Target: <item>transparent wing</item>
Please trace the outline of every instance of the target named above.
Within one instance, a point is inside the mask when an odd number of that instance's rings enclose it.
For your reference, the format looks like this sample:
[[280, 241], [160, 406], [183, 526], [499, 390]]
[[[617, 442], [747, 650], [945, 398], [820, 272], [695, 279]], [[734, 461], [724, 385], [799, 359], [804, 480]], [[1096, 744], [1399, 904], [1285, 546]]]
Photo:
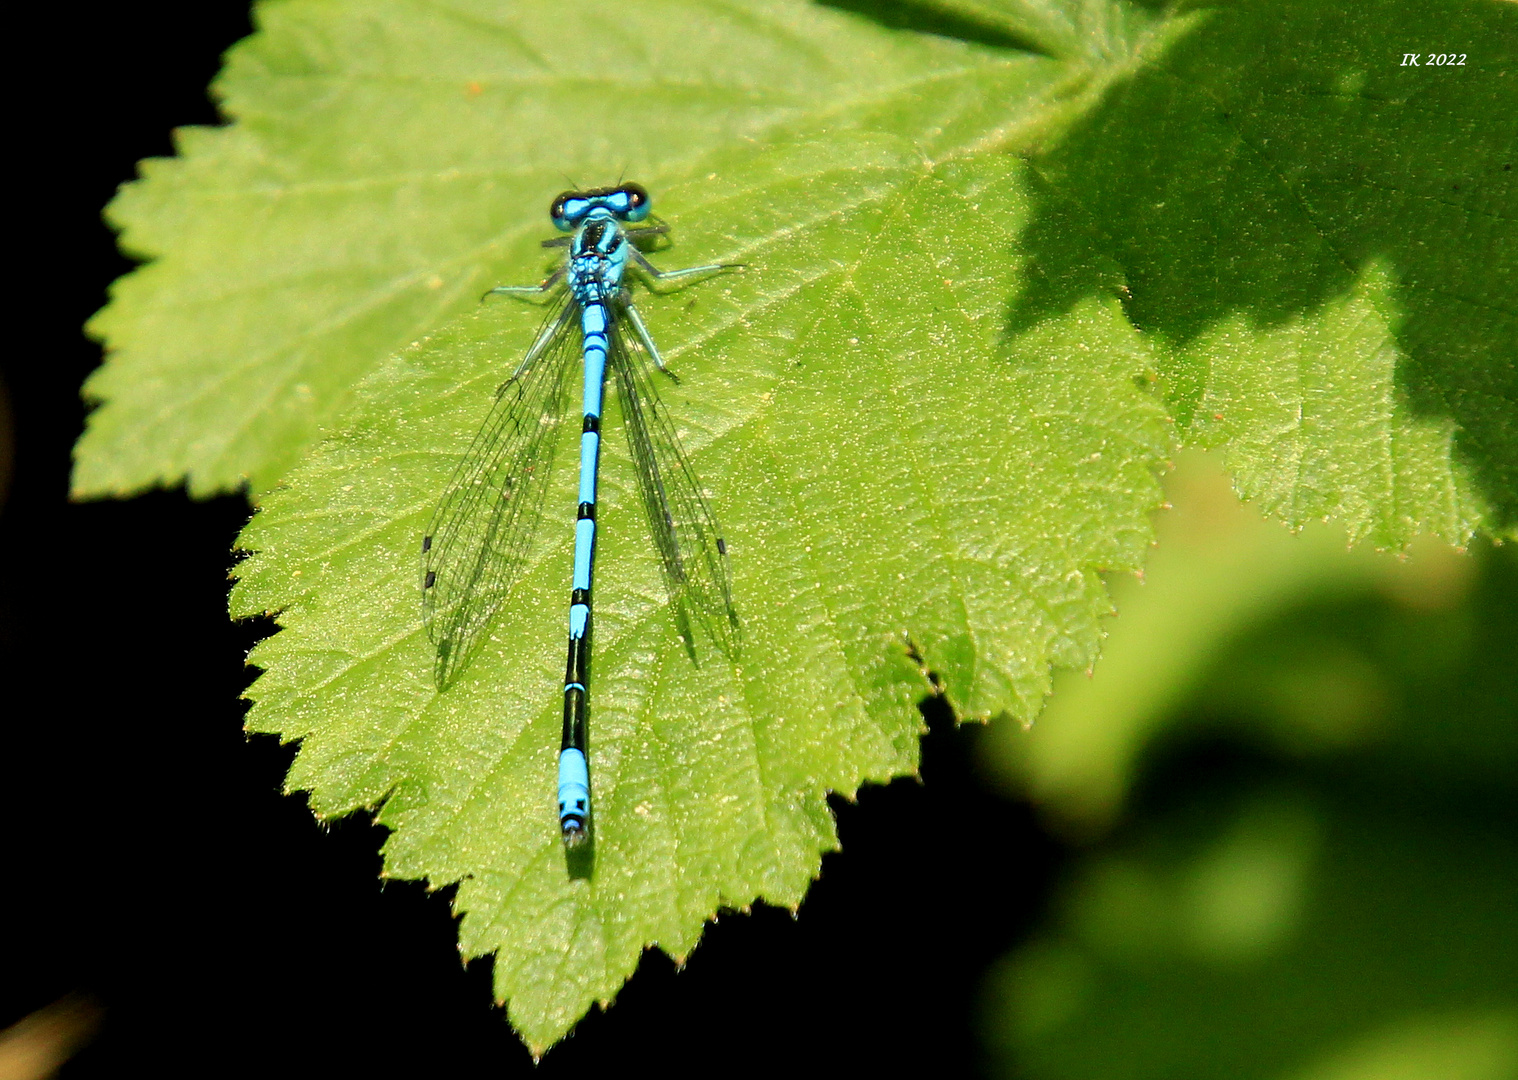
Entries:
[[657, 391], [647, 363], [622, 332], [618, 319], [612, 322], [610, 362], [616, 376], [625, 429], [653, 539], [660, 556], [671, 604], [676, 611], [677, 625], [691, 650], [695, 650], [689, 624], [693, 618], [727, 657], [735, 658], [740, 642], [740, 628], [730, 595], [725, 543]]
[[553, 467], [565, 406], [565, 376], [579, 352], [573, 316], [576, 309], [566, 296], [552, 309], [544, 326], [552, 327], [553, 338], [529, 368], [501, 385], [487, 418], [450, 477], [422, 541], [421, 572], [424, 622], [436, 650], [434, 673], [438, 687], [443, 689], [470, 659], [501, 604], [520, 575], [530, 551]]

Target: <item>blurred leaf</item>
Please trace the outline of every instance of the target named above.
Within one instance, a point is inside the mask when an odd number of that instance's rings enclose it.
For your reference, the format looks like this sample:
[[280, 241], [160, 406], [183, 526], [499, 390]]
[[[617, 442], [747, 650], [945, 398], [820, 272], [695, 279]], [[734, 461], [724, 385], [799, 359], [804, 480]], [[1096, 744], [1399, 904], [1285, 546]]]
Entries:
[[985, 1027], [1003, 1074], [1037, 1080], [1186, 1078], [1244, 1080], [1506, 1080], [1518, 1071], [1518, 923], [1511, 917], [1518, 881], [1513, 809], [1431, 807], [1340, 776], [1319, 778], [1316, 793], [1270, 780], [1226, 793], [1220, 786], [1140, 825], [1123, 841], [1083, 860], [1047, 932], [1003, 962], [988, 985]]
[[1507, 1009], [1488, 1012], [1473, 1011], [1459, 1012], [1392, 1024], [1309, 1066], [1291, 1080], [1506, 1080], [1518, 1074], [1518, 1011]]
[[1411, 783], [1467, 783], [1473, 774], [1499, 774], [1518, 759], [1518, 726], [1500, 720], [1518, 704], [1504, 658], [1518, 632], [1518, 565], [1505, 548], [1472, 559], [1432, 543], [1419, 544], [1406, 558], [1344, 548], [1342, 531], [1320, 524], [1294, 537], [1233, 499], [1216, 458], [1185, 454], [1165, 485], [1174, 509], [1158, 518], [1157, 546], [1140, 581], [1115, 582], [1112, 596], [1121, 616], [1110, 625], [1097, 678], [1062, 673], [1037, 727], [1028, 733], [1004, 732], [989, 746], [1015, 786], [1034, 796], [1063, 829], [1089, 834], [1113, 823], [1146, 753], [1181, 729], [1225, 727], [1258, 736], [1270, 745], [1308, 756], [1347, 750], [1372, 754]]
[[[1157, 548], [1148, 561], [1142, 579], [1114, 582], [1113, 600], [1121, 616], [1109, 625], [1098, 678], [1061, 672], [1038, 726], [1028, 733], [1003, 731], [995, 743], [1003, 767], [1069, 829], [1097, 830], [1114, 820], [1142, 754], [1172, 724], [1189, 721], [1180, 704], [1196, 693], [1196, 683], [1247, 634], [1296, 604], [1392, 587], [1435, 607], [1460, 599], [1475, 567], [1459, 555], [1429, 543], [1405, 561], [1365, 550], [1346, 551], [1341, 529], [1320, 525], [1293, 536], [1237, 501], [1214, 457], [1188, 452], [1165, 482], [1171, 508], [1157, 520]], [[1345, 728], [1361, 723], [1348, 706], [1332, 716], [1314, 713], [1317, 736], [1329, 741], [1354, 738]], [[1320, 652], [1341, 684], [1355, 672], [1336, 655]], [[1251, 683], [1251, 693], [1279, 698], [1290, 690], [1279, 680], [1266, 689]], [[1315, 701], [1322, 706], [1321, 685], [1314, 685]]]
[[[1161, 544], [1145, 584], [1117, 590], [1122, 610], [1094, 679], [1057, 681], [1053, 702], [1014, 760], [1021, 779], [1064, 828], [1114, 832], [1079, 862], [1045, 930], [1001, 965], [989, 985], [984, 1027], [1004, 1072], [1029, 1080], [1187, 1078], [1310, 1080], [1508, 1078], [1518, 1072], [1518, 844], [1518, 722], [1518, 671], [1510, 661], [1518, 630], [1518, 559], [1508, 547], [1457, 557], [1431, 546], [1405, 561], [1334, 549], [1328, 529], [1292, 539], [1230, 502], [1220, 470], [1186, 457], [1169, 484], [1176, 510], [1162, 519]], [[1127, 817], [1114, 821], [1129, 788], [1136, 788]]]

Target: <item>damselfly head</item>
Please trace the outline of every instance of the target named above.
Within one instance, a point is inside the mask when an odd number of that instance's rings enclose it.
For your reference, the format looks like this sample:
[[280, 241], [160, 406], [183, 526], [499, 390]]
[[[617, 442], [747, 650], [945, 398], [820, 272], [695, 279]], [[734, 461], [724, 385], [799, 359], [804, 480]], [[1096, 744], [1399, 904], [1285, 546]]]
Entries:
[[557, 229], [566, 232], [572, 231], [596, 209], [604, 210], [621, 222], [636, 222], [644, 220], [650, 212], [651, 200], [646, 190], [638, 183], [626, 182], [614, 187], [562, 192], [550, 205], [550, 216]]

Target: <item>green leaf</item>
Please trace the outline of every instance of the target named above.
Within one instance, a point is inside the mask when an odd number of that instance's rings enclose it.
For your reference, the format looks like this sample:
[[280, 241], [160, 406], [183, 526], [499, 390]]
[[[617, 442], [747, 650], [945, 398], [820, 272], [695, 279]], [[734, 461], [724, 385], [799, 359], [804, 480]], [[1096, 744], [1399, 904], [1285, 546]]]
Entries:
[[[386, 873], [457, 883], [465, 954], [496, 953], [496, 987], [529, 1045], [541, 1050], [617, 989], [650, 943], [683, 957], [718, 907], [797, 903], [835, 837], [824, 796], [914, 770], [926, 668], [963, 716], [1033, 719], [1056, 666], [1089, 667], [1109, 604], [1100, 574], [1138, 568], [1158, 497], [1154, 476], [1180, 436], [1229, 449], [1240, 480], [1291, 520], [1330, 512], [1375, 542], [1397, 546], [1421, 528], [1461, 541], [1477, 526], [1506, 528], [1511, 308], [1499, 175], [1460, 207], [1491, 207], [1491, 282], [1415, 244], [1336, 250], [1310, 199], [1331, 177], [1337, 142], [1322, 137], [1295, 164], [1239, 168], [1241, 150], [1330, 123], [1337, 101], [1312, 97], [1322, 72], [1269, 59], [1256, 40], [1288, 19], [1318, 27], [1317, 7], [1243, 6], [1168, 19], [1119, 3], [923, 5], [895, 11], [904, 25], [963, 37], [890, 30], [857, 14], [791, 2], [552, 5], [292, 0], [258, 8], [260, 32], [234, 49], [217, 87], [233, 126], [181, 132], [179, 159], [148, 163], [110, 210], [128, 250], [155, 260], [122, 281], [92, 327], [114, 350], [86, 390], [102, 402], [78, 448], [77, 493], [100, 495], [183, 481], [197, 494], [250, 482], [263, 508], [246, 533], [234, 614], [277, 611], [283, 631], [258, 648], [251, 728], [303, 741], [290, 780], [323, 816], [374, 807], [390, 828]], [[565, 181], [608, 182], [620, 171], [645, 183], [676, 230], [666, 267], [733, 258], [752, 269], [642, 306], [684, 382], [667, 397], [733, 548], [734, 597], [749, 642], [738, 664], [692, 664], [673, 633], [609, 413], [592, 745], [598, 816], [597, 862], [590, 877], [566, 877], [551, 805], [569, 530], [549, 516], [535, 561], [477, 660], [445, 695], [436, 693], [418, 615], [415, 549], [438, 489], [536, 325], [532, 311], [476, 301], [488, 286], [542, 276], [543, 204]], [[1456, 372], [1429, 331], [1429, 281], [1442, 272], [1485, 307], [1455, 328]], [[1353, 228], [1439, 231], [1444, 201], [1356, 202]], [[1427, 116], [1402, 104], [1388, 123], [1418, 138], [1417, 182], [1443, 182]], [[1390, 11], [1381, 31], [1350, 19], [1361, 66], [1412, 18]], [[1495, 159], [1487, 109], [1461, 131], [1485, 170]], [[1280, 422], [1350, 384], [1357, 391], [1294, 432]], [[1252, 88], [1238, 130], [1216, 126], [1217, 98]], [[1450, 7], [1444, 26], [1507, 25], [1487, 8]], [[1009, 51], [1008, 40], [1037, 43], [1046, 57]], [[1272, 113], [1264, 87], [1297, 105]]]
[[[111, 359], [85, 386], [88, 397], [101, 401], [77, 450], [76, 494], [105, 496], [185, 481], [195, 494], [271, 485], [345, 402], [353, 384], [387, 355], [473, 306], [484, 288], [525, 274], [547, 199], [571, 177], [588, 184], [626, 173], [653, 187], [711, 170], [714, 150], [750, 147], [796, 125], [840, 131], [886, 127], [907, 133], [932, 158], [965, 151], [973, 139], [1000, 137], [995, 124], [1037, 116], [1025, 105], [1071, 74], [1053, 60], [998, 54], [942, 39], [890, 34], [860, 18], [796, 3], [527, 5], [504, 11], [495, 3], [311, 2], [258, 6], [259, 31], [233, 49], [214, 88], [233, 126], [178, 131], [179, 158], [144, 162], [142, 180], [126, 186], [108, 211], [126, 251], [152, 262], [115, 284], [111, 303], [89, 326], [111, 349]], [[585, 36], [565, 30], [579, 25], [616, 28]]]
[[840, 1], [837, 6], [862, 10], [884, 23], [947, 36], [1036, 52], [1063, 60], [1113, 61], [1126, 53], [1152, 16], [1140, 7], [1089, 0], [902, 0], [898, 3], [853, 3]]
[[[273, 491], [240, 542], [259, 553], [242, 565], [235, 612], [281, 608], [283, 630], [250, 657], [261, 668], [249, 728], [304, 740], [290, 779], [324, 816], [384, 803], [386, 873], [459, 884], [465, 955], [496, 952], [496, 986], [520, 1032], [536, 1050], [555, 1041], [595, 1000], [608, 1001], [650, 943], [683, 958], [718, 907], [799, 903], [835, 835], [825, 796], [915, 770], [921, 721], [913, 703], [930, 688], [908, 650], [915, 647], [965, 716], [1008, 713], [1029, 721], [1046, 693], [1051, 662], [1089, 664], [1107, 601], [1098, 570], [1137, 567], [1170, 431], [1144, 377], [1150, 359], [1113, 300], [1095, 302], [1010, 351], [997, 347], [1008, 266], [1002, 239], [1018, 228], [1016, 158], [931, 166], [897, 140], [854, 136], [753, 154], [742, 168], [666, 190], [683, 257], [742, 259], [751, 269], [642, 306], [682, 383], [666, 396], [726, 530], [745, 645], [738, 663], [691, 662], [673, 627], [611, 407], [600, 501], [592, 755], [597, 814], [596, 867], [587, 879], [567, 874], [553, 803], [571, 517], [549, 515], [539, 553], [481, 653], [445, 693], [433, 688], [430, 645], [418, 622], [417, 548], [435, 497], [539, 316], [521, 305], [493, 304], [409, 349], [360, 385], [352, 422]], [[573, 469], [562, 469], [547, 505], [573, 507]], [[713, 235], [702, 222], [743, 220], [733, 235]]]
[[[1127, 284], [1131, 320], [1160, 339], [1165, 392], [1188, 443], [1226, 448], [1240, 491], [1294, 526], [1329, 516], [1346, 523], [1352, 538], [1397, 548], [1424, 532], [1461, 544], [1479, 527], [1510, 536], [1518, 526], [1518, 188], [1511, 118], [1518, 110], [1518, 8], [1506, 3], [1405, 4], [1384, 0], [1357, 4], [1246, 2], [1206, 9], [1197, 24], [1075, 122], [1056, 148], [1036, 159], [1042, 208], [1021, 240], [1040, 273], [1015, 304], [1015, 327], [1046, 318], [1106, 283], [1089, 271], [1105, 257]], [[1464, 67], [1403, 67], [1403, 53], [1455, 41], [1470, 61]]]

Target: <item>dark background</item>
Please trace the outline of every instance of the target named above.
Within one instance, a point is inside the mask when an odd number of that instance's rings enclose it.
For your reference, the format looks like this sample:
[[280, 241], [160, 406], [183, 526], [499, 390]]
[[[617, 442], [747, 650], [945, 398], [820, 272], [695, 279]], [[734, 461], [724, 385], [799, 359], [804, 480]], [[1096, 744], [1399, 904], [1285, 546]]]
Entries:
[[[243, 3], [30, 8], [12, 24], [14, 49], [35, 67], [11, 113], [20, 125], [21, 285], [3, 365], [13, 431], [10, 491], [0, 519], [0, 653], [6, 675], [4, 917], [0, 940], [0, 1026], [72, 993], [101, 1008], [98, 1033], [62, 1076], [291, 1074], [431, 1069], [529, 1073], [531, 1059], [491, 1002], [489, 961], [460, 967], [447, 892], [428, 895], [420, 883], [379, 883], [381, 830], [358, 818], [320, 829], [299, 797], [279, 794], [292, 749], [241, 733], [246, 650], [273, 627], [227, 621], [229, 547], [250, 510], [242, 497], [195, 503], [176, 490], [118, 502], [68, 502], [69, 451], [85, 419], [77, 388], [101, 355], [79, 328], [129, 267], [99, 213], [141, 158], [170, 154], [172, 127], [218, 122], [206, 90], [225, 49], [251, 30]], [[971, 770], [977, 728], [956, 729], [945, 708], [930, 702], [923, 778], [865, 790], [856, 806], [835, 801], [845, 855], [830, 855], [797, 920], [771, 908], [721, 917], [680, 974], [662, 954], [650, 954], [609, 1013], [593, 1012], [531, 1075], [546, 1077], [613, 1064], [687, 1071], [709, 1064], [966, 1075], [980, 1068], [975, 1005], [983, 971], [1032, 927], [1063, 852], [1038, 832], [1026, 807], [1000, 799]]]

